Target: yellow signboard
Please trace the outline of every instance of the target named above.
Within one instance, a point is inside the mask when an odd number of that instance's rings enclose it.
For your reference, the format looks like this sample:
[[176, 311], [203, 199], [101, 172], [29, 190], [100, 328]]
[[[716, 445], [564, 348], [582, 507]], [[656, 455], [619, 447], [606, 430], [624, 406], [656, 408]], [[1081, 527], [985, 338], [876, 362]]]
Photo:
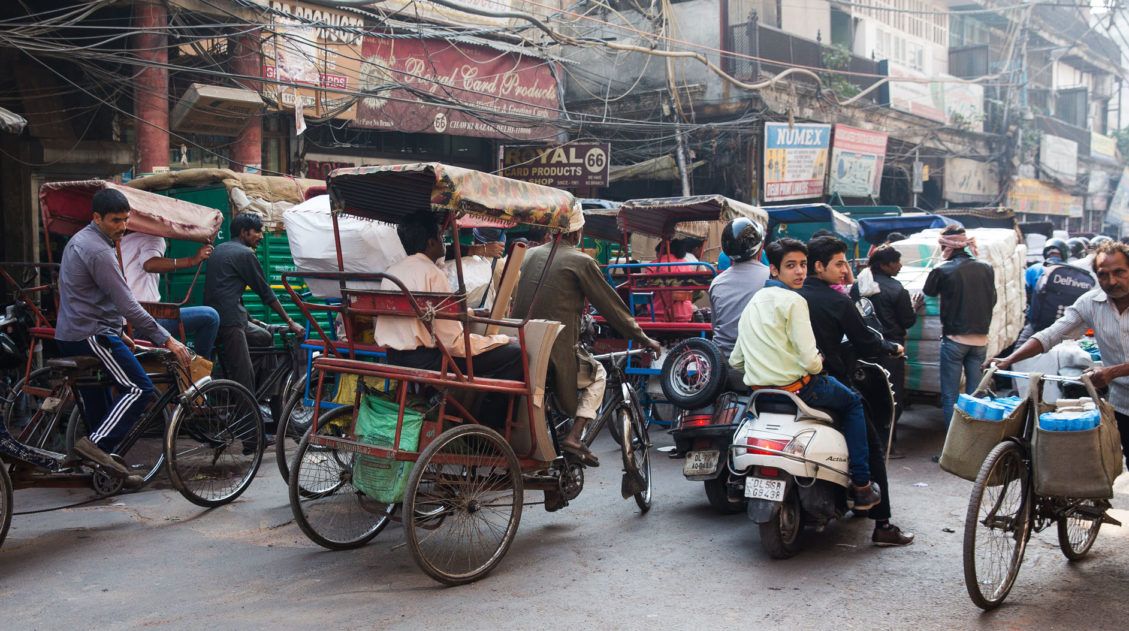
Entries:
[[1029, 178], [1015, 178], [1008, 193], [1008, 200], [1007, 205], [1012, 208], [1018, 213], [1048, 215], [1055, 215], [1069, 217], [1081, 217], [1083, 212], [1083, 197], [1073, 196], [1042, 181]]

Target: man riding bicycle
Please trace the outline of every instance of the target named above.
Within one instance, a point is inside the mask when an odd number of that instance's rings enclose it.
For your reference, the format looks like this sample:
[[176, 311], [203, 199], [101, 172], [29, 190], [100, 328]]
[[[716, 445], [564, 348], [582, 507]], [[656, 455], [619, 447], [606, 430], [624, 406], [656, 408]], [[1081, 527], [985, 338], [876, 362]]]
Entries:
[[130, 210], [128, 199], [119, 190], [103, 189], [92, 197], [92, 222], [73, 236], [64, 248], [59, 277], [60, 304], [55, 336], [60, 352], [65, 356], [95, 356], [118, 385], [119, 393], [112, 399], [108, 389], [96, 386], [78, 389], [85, 420], [92, 433], [76, 440], [74, 449], [77, 454], [102, 466], [108, 473], [124, 480], [127, 486], [138, 487], [143, 481], [109, 456], [137, 422], [146, 408], [155, 398], [155, 387], [131, 350], [132, 340], [122, 334], [122, 316], [140, 336], [173, 352], [185, 367], [191, 361], [187, 348], [173, 337], [144, 310], [130, 292], [117, 259], [116, 246], [126, 231]]
[[1123, 344], [1129, 332], [1129, 245], [1120, 242], [1106, 241], [1099, 246], [1093, 261], [1093, 269], [1097, 276], [1099, 287], [1084, 294], [1072, 305], [1067, 307], [1063, 315], [1049, 327], [1035, 334], [1011, 354], [1001, 359], [988, 362], [985, 367], [994, 362], [999, 369], [1007, 370], [1015, 363], [1047, 351], [1065, 339], [1076, 338], [1089, 328], [1093, 329], [1097, 345], [1101, 354], [1103, 366], [1092, 370], [1089, 375], [1095, 388], [1109, 387], [1109, 399], [1114, 408], [1124, 452], [1129, 463], [1129, 357]]

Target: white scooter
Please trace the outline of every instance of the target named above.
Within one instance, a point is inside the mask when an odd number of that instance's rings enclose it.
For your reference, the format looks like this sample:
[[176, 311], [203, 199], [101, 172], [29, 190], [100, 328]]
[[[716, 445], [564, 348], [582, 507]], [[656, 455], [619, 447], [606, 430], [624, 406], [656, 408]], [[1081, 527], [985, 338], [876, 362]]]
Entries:
[[[744, 478], [743, 496], [748, 499], [747, 510], [750, 519], [758, 524], [762, 546], [772, 558], [789, 558], [799, 551], [804, 525], [812, 525], [820, 530], [832, 520], [843, 516], [850, 507], [847, 443], [830, 413], [807, 406], [797, 395], [785, 391], [765, 389], [754, 392], [739, 418], [744, 419], [735, 433], [730, 452], [730, 465], [735, 479]], [[888, 418], [892, 427], [894, 415], [894, 398], [888, 372], [876, 364], [858, 360], [853, 385], [863, 396], [868, 415], [872, 421]]]

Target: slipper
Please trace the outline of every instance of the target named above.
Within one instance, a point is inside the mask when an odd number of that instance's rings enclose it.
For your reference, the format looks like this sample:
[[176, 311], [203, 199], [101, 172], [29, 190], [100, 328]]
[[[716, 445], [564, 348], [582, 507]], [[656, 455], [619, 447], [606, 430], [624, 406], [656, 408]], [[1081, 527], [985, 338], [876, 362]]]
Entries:
[[573, 447], [568, 445], [562, 444], [562, 449], [572, 455], [578, 458], [583, 465], [593, 467], [599, 467], [599, 460], [590, 450], [584, 447]]

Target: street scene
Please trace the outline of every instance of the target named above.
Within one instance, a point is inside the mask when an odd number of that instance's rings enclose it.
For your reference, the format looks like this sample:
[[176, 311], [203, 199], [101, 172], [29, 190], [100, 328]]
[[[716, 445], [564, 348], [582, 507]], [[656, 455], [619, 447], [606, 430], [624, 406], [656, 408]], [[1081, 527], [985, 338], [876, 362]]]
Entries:
[[41, 0], [0, 3], [0, 595], [6, 622], [28, 628], [337, 628], [697, 629], [709, 625], [812, 629], [1121, 629], [1128, 576], [1129, 475], [1129, 121], [1122, 121], [1129, 10], [1118, 1], [764, 0]]

